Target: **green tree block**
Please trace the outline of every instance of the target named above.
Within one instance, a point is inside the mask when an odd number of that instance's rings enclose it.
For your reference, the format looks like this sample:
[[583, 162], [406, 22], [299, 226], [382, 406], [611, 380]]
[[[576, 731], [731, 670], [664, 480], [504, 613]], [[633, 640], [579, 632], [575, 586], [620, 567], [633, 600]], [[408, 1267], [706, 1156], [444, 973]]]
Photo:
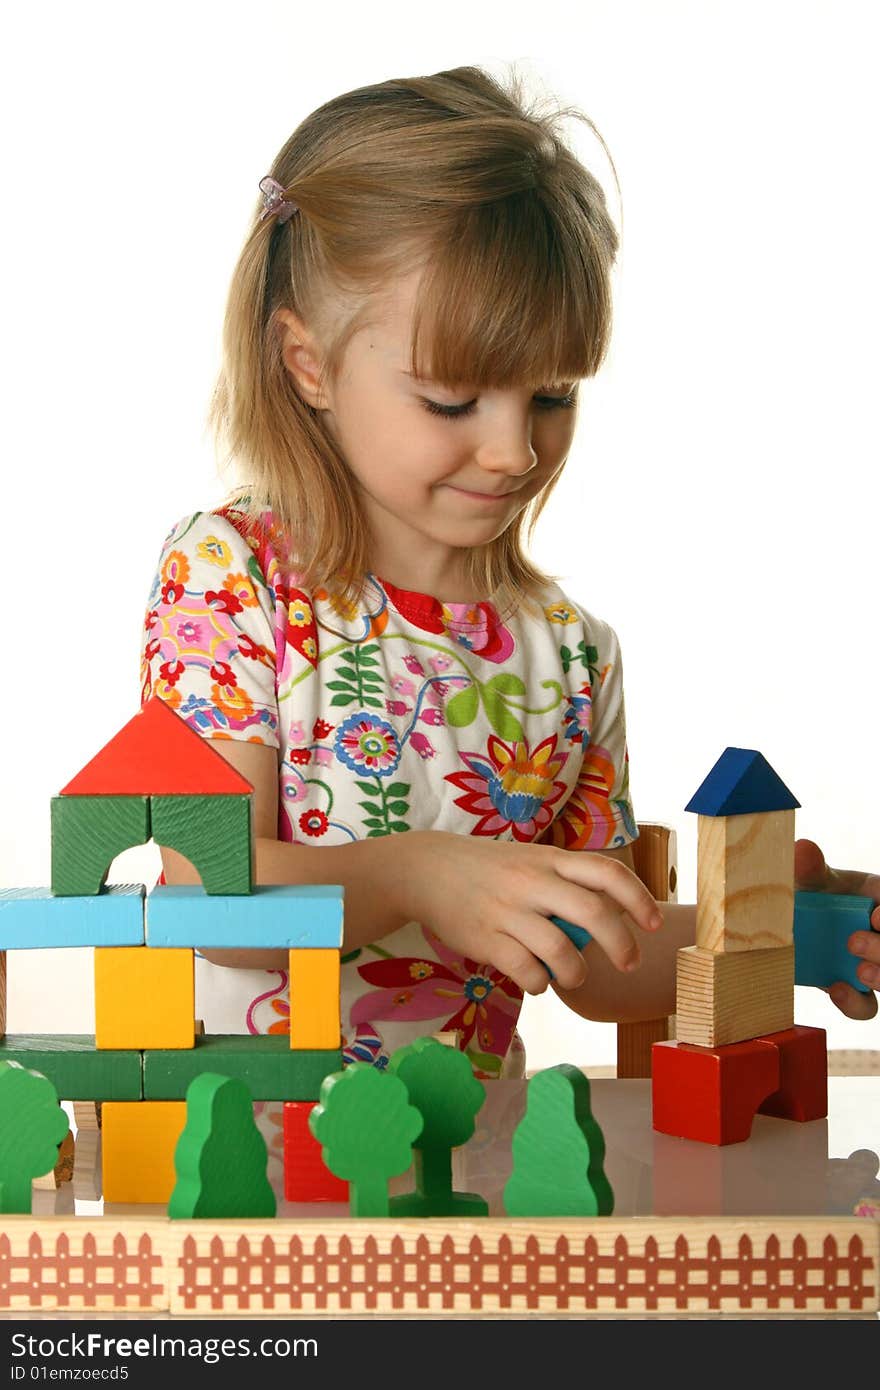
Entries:
[[194, 1079], [188, 1089], [186, 1122], [175, 1149], [176, 1182], [168, 1206], [168, 1216], [175, 1219], [206, 1218], [274, 1218], [277, 1202], [267, 1176], [267, 1146], [254, 1120], [252, 1098], [243, 1081], [207, 1071]]
[[271, 1035], [223, 1034], [196, 1036], [193, 1049], [145, 1049], [143, 1055], [143, 1076], [144, 1098], [151, 1100], [185, 1099], [192, 1079], [206, 1071], [238, 1078], [246, 1084], [253, 1100], [317, 1100], [324, 1077], [342, 1068], [342, 1049], [299, 1050], [291, 1048], [288, 1033]]
[[136, 1050], [96, 1049], [94, 1035], [34, 1035], [8, 1034], [0, 1040], [0, 1062], [12, 1062], [43, 1074], [49, 1079], [58, 1095], [62, 1100], [140, 1100], [142, 1096], [142, 1054]]
[[422, 1116], [409, 1102], [406, 1086], [395, 1074], [377, 1069], [368, 1063], [355, 1063], [325, 1078], [321, 1088], [320, 1100], [309, 1116], [310, 1130], [321, 1145], [324, 1164], [330, 1171], [350, 1183], [350, 1209], [353, 1216], [389, 1216], [388, 1179], [408, 1170], [412, 1159], [412, 1143], [422, 1129]]
[[454, 1192], [452, 1188], [451, 1150], [467, 1142], [474, 1133], [476, 1115], [485, 1100], [485, 1088], [474, 1075], [470, 1061], [464, 1053], [428, 1037], [422, 1037], [394, 1052], [389, 1061], [389, 1069], [404, 1082], [411, 1102], [423, 1117], [422, 1132], [414, 1142], [416, 1191], [390, 1198], [390, 1209], [393, 1216], [483, 1216], [488, 1214], [488, 1203], [477, 1194]]
[[509, 1216], [587, 1216], [610, 1215], [613, 1209], [613, 1194], [603, 1169], [605, 1149], [603, 1134], [591, 1111], [589, 1082], [580, 1070], [566, 1063], [537, 1073], [527, 1084], [527, 1109], [513, 1136], [513, 1172], [504, 1190], [504, 1209]]
[[15, 1061], [2, 1061], [0, 1065], [0, 1213], [30, 1214], [31, 1210], [31, 1187], [33, 1179], [52, 1171], [58, 1159], [58, 1147], [66, 1136], [69, 1127], [67, 1115], [60, 1107], [55, 1089], [45, 1076], [25, 1068]]
[[151, 836], [150, 798], [143, 796], [116, 795], [108, 796], [53, 796], [50, 808], [51, 832], [51, 889], [56, 896], [88, 896], [100, 893], [113, 859], [127, 849], [148, 842]]
[[152, 835], [157, 844], [177, 851], [188, 859], [196, 869], [207, 894], [250, 894], [253, 882], [252, 859], [252, 795], [164, 795], [151, 797]]

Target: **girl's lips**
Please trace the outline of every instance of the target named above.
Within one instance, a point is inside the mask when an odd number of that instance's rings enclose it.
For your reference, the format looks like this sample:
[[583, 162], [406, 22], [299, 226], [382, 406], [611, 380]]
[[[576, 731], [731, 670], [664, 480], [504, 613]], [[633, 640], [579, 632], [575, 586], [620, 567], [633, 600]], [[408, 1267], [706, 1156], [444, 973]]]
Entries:
[[448, 485], [451, 490], [461, 495], [478, 501], [495, 502], [502, 500], [510, 496], [509, 492], [498, 494], [488, 494], [479, 492], [475, 492], [460, 488], [453, 485]]

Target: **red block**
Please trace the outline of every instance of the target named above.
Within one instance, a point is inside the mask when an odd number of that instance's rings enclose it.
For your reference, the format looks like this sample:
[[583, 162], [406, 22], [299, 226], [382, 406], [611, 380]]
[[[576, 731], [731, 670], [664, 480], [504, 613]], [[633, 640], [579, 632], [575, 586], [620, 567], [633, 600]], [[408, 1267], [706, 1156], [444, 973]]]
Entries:
[[60, 795], [121, 795], [248, 794], [253, 791], [252, 785], [210, 746], [210, 741], [197, 733], [158, 696], [153, 696], [131, 720], [61, 790]]
[[311, 1133], [307, 1120], [317, 1101], [284, 1102], [283, 1127], [284, 1153], [284, 1195], [288, 1202], [314, 1202], [327, 1201], [347, 1203], [349, 1199], [349, 1184], [329, 1171], [323, 1162], [321, 1146]]
[[796, 1025], [790, 1029], [762, 1036], [761, 1040], [772, 1043], [778, 1048], [780, 1059], [780, 1087], [758, 1106], [760, 1113], [802, 1122], [824, 1118], [828, 1114], [826, 1033], [824, 1029]]
[[743, 1142], [749, 1137], [754, 1116], [760, 1104], [779, 1087], [780, 1051], [773, 1043], [762, 1040], [750, 1040], [713, 1048], [671, 1041], [656, 1042], [652, 1048], [652, 1080], [653, 1128], [661, 1133], [718, 1145]]

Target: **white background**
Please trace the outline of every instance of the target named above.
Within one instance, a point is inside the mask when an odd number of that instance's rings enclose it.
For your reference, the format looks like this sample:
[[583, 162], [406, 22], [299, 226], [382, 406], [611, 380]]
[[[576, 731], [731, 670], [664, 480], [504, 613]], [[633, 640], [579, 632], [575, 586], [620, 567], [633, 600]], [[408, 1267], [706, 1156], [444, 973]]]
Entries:
[[[155, 3], [144, 7], [93, 3], [6, 6], [0, 32], [2, 161], [3, 601], [0, 887], [49, 882], [49, 799], [138, 709], [141, 617], [162, 539], [176, 518], [220, 498], [204, 417], [217, 364], [226, 287], [264, 172], [293, 127], [321, 101], [367, 83], [476, 62], [500, 76], [512, 62], [532, 85], [588, 112], [608, 143], [622, 183], [624, 223], [612, 357], [585, 393], [575, 450], [540, 527], [536, 553], [582, 602], [617, 628], [625, 664], [635, 814], [677, 828], [682, 901], [694, 900], [696, 823], [682, 808], [726, 745], [759, 748], [799, 799], [798, 833], [818, 840], [834, 865], [880, 870], [874, 790], [880, 768], [877, 716], [878, 87], [876, 6], [859, 0], [609, 0], [540, 7], [516, 3], [442, 4]], [[89, 953], [30, 952], [11, 960], [11, 1030], [92, 1030]], [[614, 1028], [583, 1023], [549, 996], [527, 1002], [523, 1026], [531, 1065], [613, 1060]], [[848, 1024], [819, 991], [798, 990], [797, 1021], [827, 1027], [830, 1047], [880, 1047], [880, 1022]], [[568, 136], [604, 183], [618, 220], [617, 194], [602, 152], [575, 121]], [[115, 861], [112, 880], [152, 879], [156, 852], [137, 850]]]

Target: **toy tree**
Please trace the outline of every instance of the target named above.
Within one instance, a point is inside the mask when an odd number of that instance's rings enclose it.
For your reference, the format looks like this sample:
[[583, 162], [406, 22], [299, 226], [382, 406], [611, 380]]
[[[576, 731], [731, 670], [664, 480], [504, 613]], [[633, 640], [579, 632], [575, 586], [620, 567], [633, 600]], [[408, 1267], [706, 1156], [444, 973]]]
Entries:
[[388, 1066], [406, 1085], [410, 1100], [422, 1115], [423, 1129], [414, 1143], [416, 1191], [392, 1198], [389, 1206], [395, 1216], [424, 1215], [482, 1216], [488, 1214], [488, 1203], [477, 1194], [454, 1192], [452, 1188], [451, 1151], [466, 1142], [474, 1134], [476, 1114], [485, 1100], [485, 1089], [474, 1076], [469, 1058], [462, 1052], [426, 1036], [393, 1052]]
[[253, 1117], [253, 1102], [247, 1086], [242, 1080], [205, 1072], [194, 1078], [187, 1090], [187, 1119], [175, 1149], [176, 1183], [169, 1200], [168, 1215], [173, 1218], [228, 1217], [275, 1217], [276, 1199], [267, 1177], [267, 1147]]
[[324, 1164], [337, 1176], [350, 1182], [350, 1213], [355, 1216], [385, 1216], [389, 1215], [388, 1179], [407, 1170], [412, 1160], [412, 1143], [422, 1129], [422, 1116], [409, 1102], [406, 1086], [395, 1074], [375, 1068], [370, 1063], [354, 1063], [340, 1072], [331, 1073], [322, 1083], [319, 1103], [310, 1114], [309, 1125], [314, 1136], [322, 1146]]
[[605, 1147], [602, 1132], [591, 1111], [589, 1082], [580, 1070], [566, 1063], [537, 1073], [528, 1083], [526, 1112], [513, 1135], [513, 1172], [504, 1189], [505, 1212], [512, 1216], [586, 1216], [609, 1215], [613, 1209], [613, 1194], [603, 1170]]
[[41, 1073], [28, 1070], [15, 1061], [1, 1061], [0, 1066], [0, 1213], [31, 1214], [31, 1185], [33, 1180], [53, 1170], [58, 1159], [58, 1147], [66, 1136], [69, 1128], [67, 1115], [60, 1107], [57, 1094], [51, 1082]]

